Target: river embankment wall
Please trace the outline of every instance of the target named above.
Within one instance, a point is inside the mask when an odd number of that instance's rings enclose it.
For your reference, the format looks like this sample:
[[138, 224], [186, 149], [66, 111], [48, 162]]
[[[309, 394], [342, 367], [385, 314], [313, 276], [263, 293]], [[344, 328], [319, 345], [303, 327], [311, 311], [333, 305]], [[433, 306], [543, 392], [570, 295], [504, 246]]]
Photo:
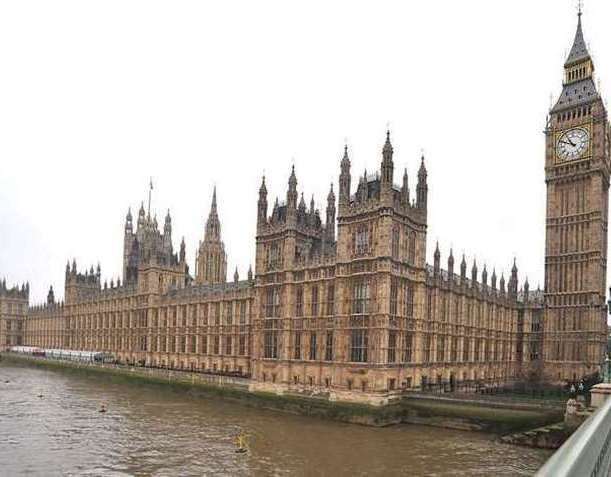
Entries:
[[38, 367], [54, 371], [107, 380], [111, 382], [139, 385], [161, 386], [190, 396], [222, 399], [255, 408], [328, 419], [357, 424], [379, 427], [400, 424], [416, 424], [464, 430], [491, 432], [501, 434], [536, 427], [562, 420], [563, 408], [556, 403], [515, 401], [471, 398], [457, 398], [450, 395], [427, 395], [407, 392], [402, 398], [384, 406], [375, 406], [331, 400], [323, 395], [308, 395], [297, 393], [276, 394], [250, 390], [250, 380], [246, 378], [173, 370], [72, 362], [2, 353], [0, 364], [9, 363], [14, 365]]

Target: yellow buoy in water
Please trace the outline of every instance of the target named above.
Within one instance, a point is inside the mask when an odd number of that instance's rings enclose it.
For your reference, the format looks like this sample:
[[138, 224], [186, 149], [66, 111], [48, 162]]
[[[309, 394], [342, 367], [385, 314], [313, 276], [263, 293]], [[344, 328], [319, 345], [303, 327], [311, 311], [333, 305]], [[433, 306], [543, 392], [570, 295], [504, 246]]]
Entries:
[[247, 435], [243, 432], [239, 432], [241, 433], [237, 435], [235, 439], [236, 448], [235, 452], [238, 453], [244, 453], [248, 452], [249, 448], [248, 449]]

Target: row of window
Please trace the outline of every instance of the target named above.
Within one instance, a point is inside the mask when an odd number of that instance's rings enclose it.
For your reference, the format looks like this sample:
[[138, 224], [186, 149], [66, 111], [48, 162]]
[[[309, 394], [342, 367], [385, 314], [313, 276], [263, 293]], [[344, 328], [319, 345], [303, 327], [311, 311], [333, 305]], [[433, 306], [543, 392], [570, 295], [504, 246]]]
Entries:
[[242, 334], [237, 336], [223, 335], [214, 335], [207, 337], [203, 337], [198, 341], [195, 335], [188, 336], [151, 337], [145, 336], [129, 339], [125, 337], [117, 338], [111, 338], [105, 337], [99, 340], [85, 339], [71, 341], [77, 348], [82, 349], [93, 347], [108, 350], [127, 350], [136, 349], [143, 352], [184, 353], [207, 355], [224, 355], [231, 356], [235, 354], [242, 356], [248, 356], [250, 352], [248, 335]]
[[592, 106], [585, 106], [583, 107], [577, 108], [557, 115], [557, 121], [562, 122], [572, 120], [591, 115], [592, 111]]

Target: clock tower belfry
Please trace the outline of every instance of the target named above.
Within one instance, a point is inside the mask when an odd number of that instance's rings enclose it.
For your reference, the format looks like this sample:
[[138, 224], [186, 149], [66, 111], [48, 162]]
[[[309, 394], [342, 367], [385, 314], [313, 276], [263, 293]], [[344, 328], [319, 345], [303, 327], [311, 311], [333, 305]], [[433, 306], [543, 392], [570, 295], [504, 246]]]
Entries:
[[596, 372], [603, 359], [606, 345], [607, 323], [605, 298], [606, 293], [608, 215], [608, 197], [610, 170], [610, 130], [606, 108], [594, 82], [594, 65], [584, 39], [581, 10], [578, 16], [577, 30], [571, 51], [564, 65], [564, 77], [562, 93], [550, 112], [546, 129], [546, 153], [545, 172], [547, 188], [546, 223], [544, 354], [544, 378], [549, 381], [562, 381], [580, 378]]

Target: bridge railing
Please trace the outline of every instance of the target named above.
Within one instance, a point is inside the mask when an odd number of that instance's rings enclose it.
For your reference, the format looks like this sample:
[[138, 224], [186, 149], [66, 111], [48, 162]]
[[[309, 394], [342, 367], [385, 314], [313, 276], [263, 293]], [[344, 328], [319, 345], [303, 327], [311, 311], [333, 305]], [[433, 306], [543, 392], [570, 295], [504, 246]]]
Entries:
[[576, 430], [570, 438], [566, 441], [537, 473], [535, 477], [582, 477], [587, 476], [596, 477], [609, 475], [611, 467], [611, 399], [607, 399], [605, 403]]

